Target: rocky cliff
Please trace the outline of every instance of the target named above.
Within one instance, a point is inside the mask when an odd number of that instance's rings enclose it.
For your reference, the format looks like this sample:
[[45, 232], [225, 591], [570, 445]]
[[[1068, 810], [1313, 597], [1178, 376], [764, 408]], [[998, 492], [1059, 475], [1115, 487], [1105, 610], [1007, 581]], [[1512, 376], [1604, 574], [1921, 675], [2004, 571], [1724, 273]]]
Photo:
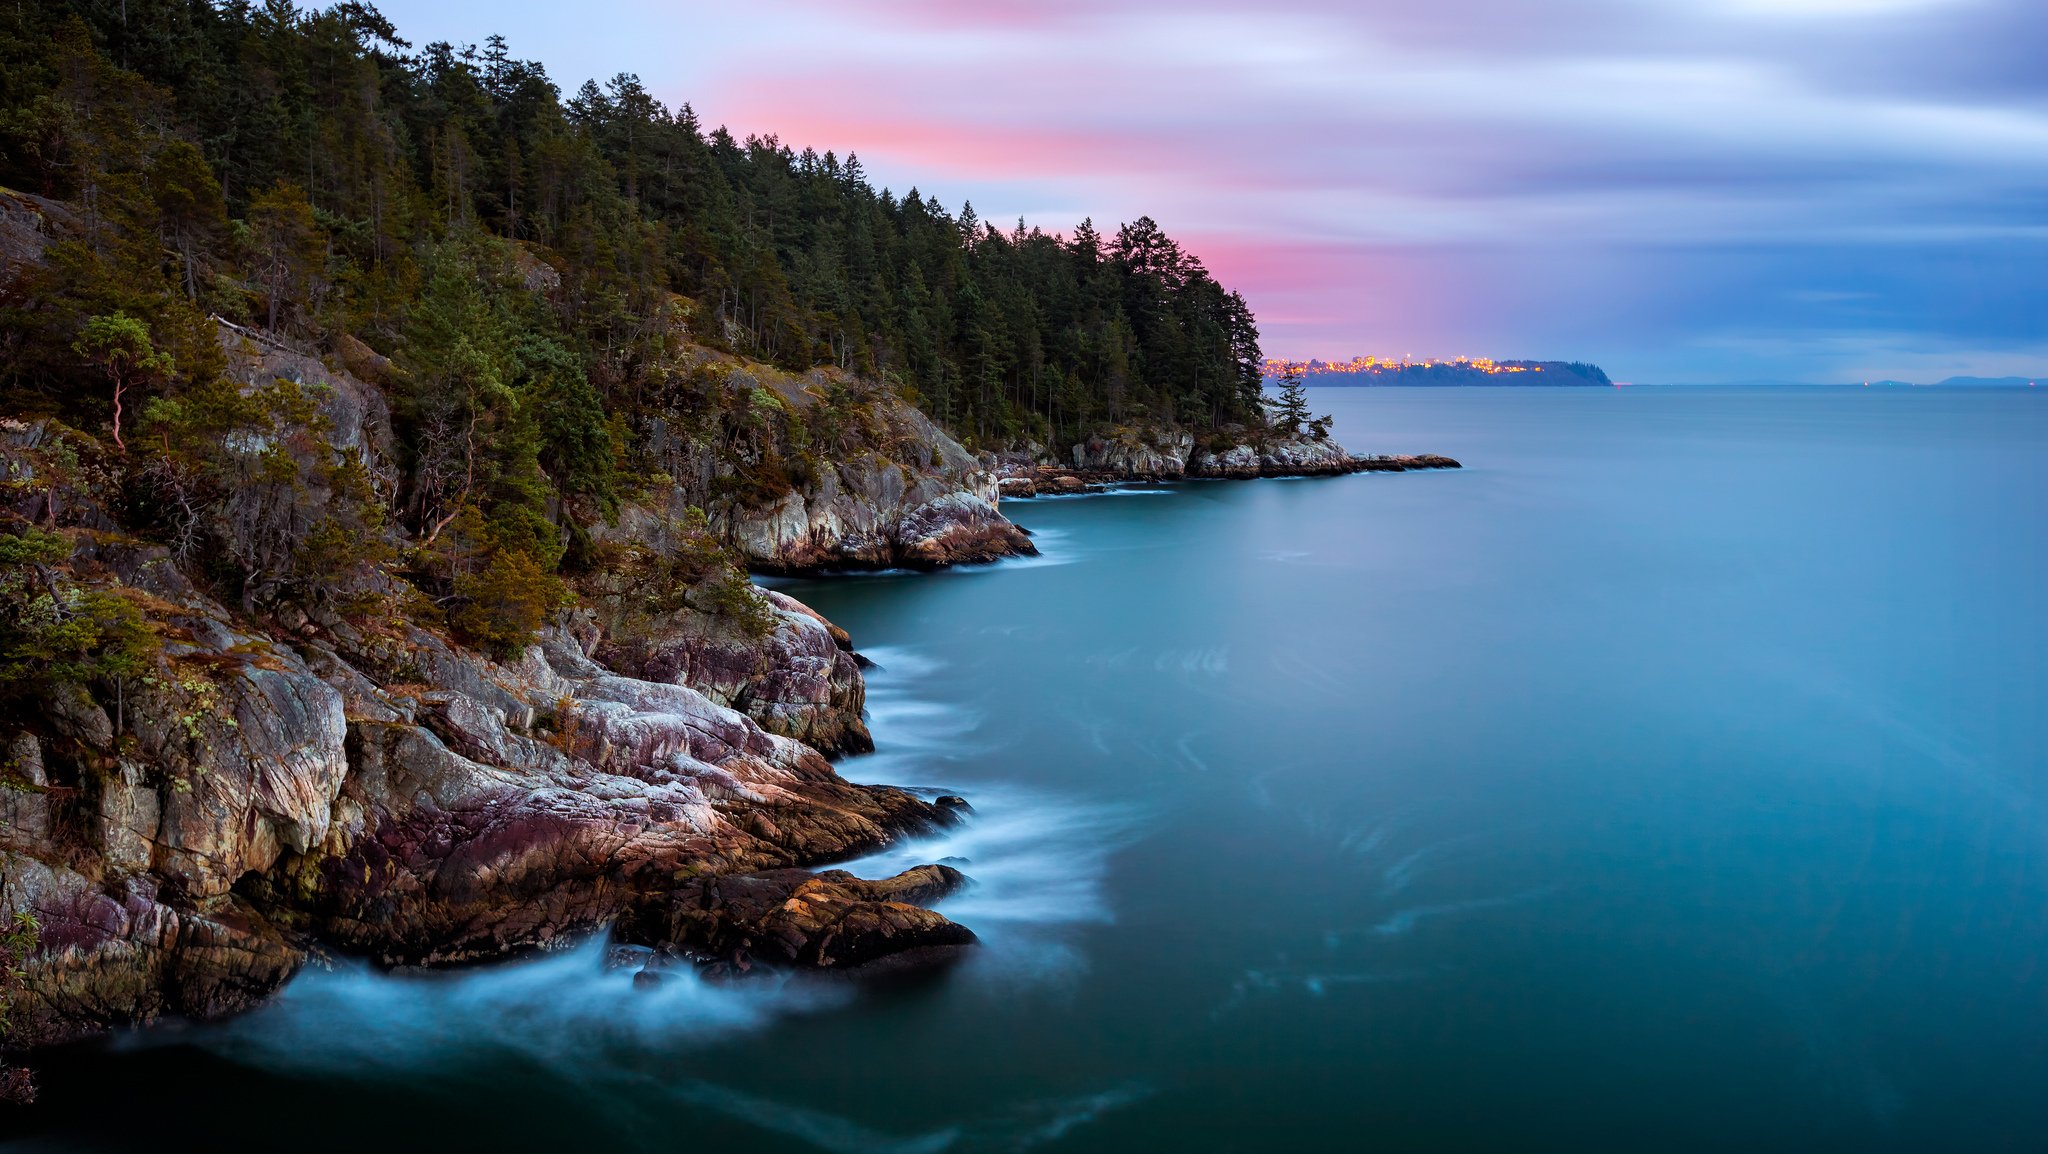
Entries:
[[[0, 738], [0, 917], [28, 910], [43, 927], [9, 1043], [50, 1042], [169, 1015], [228, 1014], [267, 997], [316, 950], [344, 950], [394, 965], [440, 965], [505, 957], [615, 924], [619, 940], [734, 971], [754, 964], [749, 928], [769, 915], [730, 895], [782, 892], [813, 916], [778, 915], [765, 964], [844, 968], [941, 960], [972, 944], [972, 933], [915, 904], [939, 894], [921, 875], [891, 885], [836, 875], [805, 890], [806, 869], [956, 820], [955, 813], [902, 790], [846, 783], [821, 754], [868, 749], [859, 666], [846, 634], [794, 599], [712, 574], [719, 604], [693, 603], [690, 588], [623, 591], [591, 585], [530, 644], [498, 660], [455, 642], [411, 589], [370, 566], [329, 596], [292, 596], [304, 545], [337, 523], [346, 465], [372, 490], [389, 483], [388, 414], [381, 389], [312, 352], [223, 328], [230, 377], [251, 395], [283, 384], [294, 403], [271, 409], [271, 426], [234, 433], [224, 453], [249, 471], [202, 511], [210, 536], [250, 579], [237, 602], [195, 576], [210, 562], [128, 532], [123, 469], [104, 444], [48, 421], [0, 420], [0, 531], [49, 555], [6, 570], [26, 598], [47, 585], [49, 614], [110, 597], [149, 634], [153, 647], [139, 672], [17, 682]], [[942, 564], [1029, 545], [992, 507], [992, 479], [903, 405], [904, 440], [931, 447], [916, 467], [856, 463], [802, 494], [803, 530], [756, 532], [741, 501], [724, 506], [736, 538], [761, 542], [761, 559], [782, 568], [848, 558]], [[598, 541], [657, 559], [703, 545], [667, 515], [681, 482], [627, 507], [594, 534]]]
[[692, 506], [704, 510], [717, 533], [757, 571], [781, 573], [842, 569], [934, 568], [1036, 553], [1029, 536], [999, 513], [997, 479], [979, 460], [902, 398], [880, 385], [827, 368], [796, 375], [686, 346], [678, 367], [724, 397], [742, 398], [763, 427], [758, 446], [682, 417], [649, 419], [643, 439], [659, 471], [658, 481], [627, 505], [616, 531], [646, 538], [649, 526], [682, 518]]

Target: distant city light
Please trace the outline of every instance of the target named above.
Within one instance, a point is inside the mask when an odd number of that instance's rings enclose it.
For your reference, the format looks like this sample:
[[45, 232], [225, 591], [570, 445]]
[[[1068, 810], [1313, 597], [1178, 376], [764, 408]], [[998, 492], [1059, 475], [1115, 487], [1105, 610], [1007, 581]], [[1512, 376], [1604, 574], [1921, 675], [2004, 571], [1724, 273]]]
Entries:
[[1267, 376], [1278, 378], [1293, 370], [1306, 377], [1325, 375], [1369, 375], [1398, 373], [1409, 367], [1451, 367], [1484, 374], [1540, 373], [1546, 371], [1542, 365], [1517, 362], [1498, 362], [1490, 358], [1453, 357], [1449, 358], [1425, 358], [1418, 361], [1406, 358], [1383, 360], [1374, 356], [1360, 356], [1347, 361], [1331, 362], [1318, 359], [1297, 362], [1270, 358], [1263, 363]]

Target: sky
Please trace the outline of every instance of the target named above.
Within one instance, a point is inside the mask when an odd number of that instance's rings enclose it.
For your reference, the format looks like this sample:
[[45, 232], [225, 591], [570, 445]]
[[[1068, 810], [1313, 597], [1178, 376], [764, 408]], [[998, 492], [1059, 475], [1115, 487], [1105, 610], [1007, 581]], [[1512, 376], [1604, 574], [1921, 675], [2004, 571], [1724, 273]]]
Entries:
[[1647, 382], [1933, 380], [1952, 375], [2048, 375], [2048, 0], [855, 0], [762, 0], [720, 5], [634, 0], [512, 5], [471, 0], [387, 0], [377, 5], [415, 45], [505, 34], [516, 57], [539, 60], [563, 89], [630, 71], [671, 107], [689, 101], [704, 123], [858, 156], [875, 183], [973, 204], [982, 219], [1068, 231], [1086, 216], [1101, 228], [1149, 214], [1252, 304], [1268, 355], [1293, 359], [1457, 355], [1598, 361], [1617, 379]]

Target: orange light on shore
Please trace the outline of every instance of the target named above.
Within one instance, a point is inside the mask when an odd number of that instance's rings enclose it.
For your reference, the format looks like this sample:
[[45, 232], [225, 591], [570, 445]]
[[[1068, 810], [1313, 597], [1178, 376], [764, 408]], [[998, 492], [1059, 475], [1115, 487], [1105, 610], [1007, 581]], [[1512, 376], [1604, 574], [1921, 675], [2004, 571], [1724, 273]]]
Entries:
[[1294, 370], [1305, 377], [1324, 375], [1346, 375], [1396, 373], [1408, 368], [1448, 367], [1490, 375], [1544, 372], [1542, 365], [1504, 364], [1489, 358], [1454, 357], [1442, 359], [1425, 358], [1419, 361], [1404, 358], [1384, 360], [1374, 356], [1359, 356], [1346, 361], [1324, 361], [1319, 359], [1297, 362], [1275, 359], [1265, 360], [1264, 367], [1267, 375], [1277, 377]]

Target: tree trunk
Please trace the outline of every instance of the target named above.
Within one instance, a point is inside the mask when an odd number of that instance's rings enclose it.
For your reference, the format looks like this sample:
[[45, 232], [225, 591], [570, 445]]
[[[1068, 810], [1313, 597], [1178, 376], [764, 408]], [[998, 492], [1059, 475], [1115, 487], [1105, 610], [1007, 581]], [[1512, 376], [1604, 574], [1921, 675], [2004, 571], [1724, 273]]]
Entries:
[[114, 378], [112, 433], [118, 451], [125, 453], [125, 445], [121, 432], [121, 425], [123, 413], [123, 398], [126, 385], [117, 373]]

